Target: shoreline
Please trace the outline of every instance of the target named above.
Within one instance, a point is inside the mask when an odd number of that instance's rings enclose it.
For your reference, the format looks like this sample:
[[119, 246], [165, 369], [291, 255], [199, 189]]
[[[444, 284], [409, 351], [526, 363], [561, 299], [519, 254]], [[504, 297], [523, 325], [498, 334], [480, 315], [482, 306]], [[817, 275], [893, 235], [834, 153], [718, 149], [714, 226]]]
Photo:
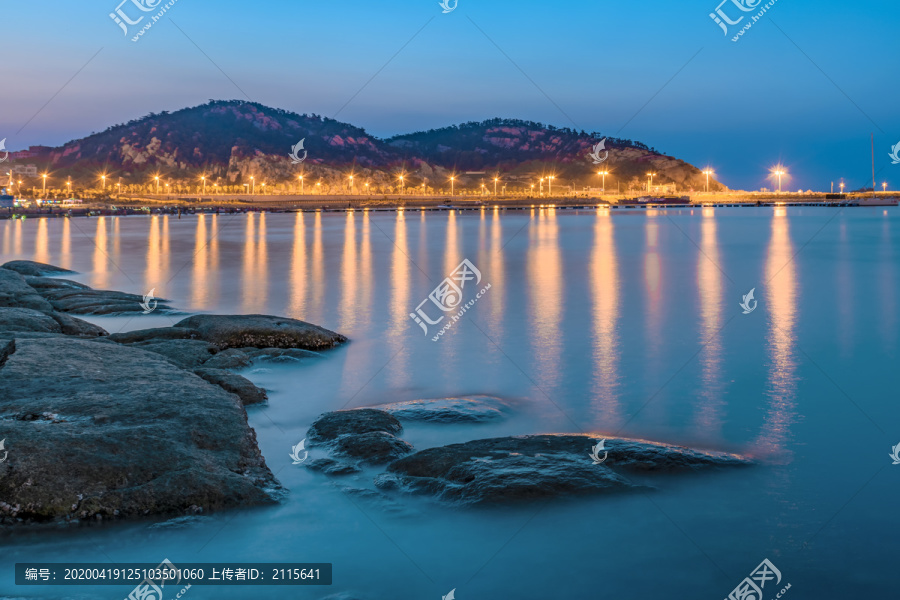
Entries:
[[466, 197], [435, 197], [315, 196], [215, 197], [125, 198], [89, 201], [76, 205], [56, 205], [37, 207], [0, 207], [0, 220], [34, 217], [75, 217], [213, 213], [233, 214], [251, 212], [343, 212], [359, 210], [382, 211], [414, 210], [427, 211], [472, 210], [527, 210], [547, 208], [585, 210], [612, 209], [630, 210], [653, 209], [682, 209], [736, 207], [881, 207], [896, 206], [896, 198], [886, 195], [875, 196], [873, 204], [861, 204], [859, 200], [870, 201], [870, 197], [826, 199], [824, 194], [811, 195], [766, 195], [757, 197], [742, 196], [733, 198], [719, 195], [689, 201], [685, 203], [637, 203], [637, 199], [592, 197], [494, 198], [473, 200]]

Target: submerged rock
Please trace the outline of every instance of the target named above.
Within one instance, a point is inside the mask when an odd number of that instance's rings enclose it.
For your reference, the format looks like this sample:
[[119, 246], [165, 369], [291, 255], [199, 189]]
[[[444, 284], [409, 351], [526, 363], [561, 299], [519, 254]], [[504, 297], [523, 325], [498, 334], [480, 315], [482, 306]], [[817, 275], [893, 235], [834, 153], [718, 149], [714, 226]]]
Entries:
[[499, 398], [480, 395], [473, 396], [414, 400], [380, 405], [374, 408], [387, 412], [402, 420], [411, 420], [446, 423], [463, 423], [486, 422], [499, 420], [505, 417], [508, 410], [508, 404]]
[[244, 407], [233, 394], [173, 365], [154, 353], [112, 343], [50, 337], [43, 339], [17, 339], [14, 344], [0, 342], [6, 359], [0, 358], [0, 414], [21, 416], [2, 420], [8, 458], [0, 466], [0, 520], [8, 524], [14, 519], [41, 521], [183, 513], [272, 502], [278, 485], [257, 448], [255, 432], [249, 427]]
[[326, 443], [332, 442], [345, 435], [357, 435], [375, 432], [386, 432], [392, 435], [399, 434], [402, 430], [402, 426], [397, 418], [383, 411], [372, 409], [350, 409], [325, 413], [314, 422], [307, 433], [307, 438], [312, 442]]
[[378, 431], [352, 435], [341, 436], [333, 443], [333, 450], [336, 455], [354, 459], [367, 464], [383, 464], [409, 454], [414, 450], [412, 445], [384, 431]]
[[224, 369], [228, 370], [245, 368], [252, 365], [252, 360], [249, 354], [242, 349], [232, 348], [220, 352], [203, 364], [205, 368]]
[[396, 479], [389, 477], [380, 479], [382, 487], [392, 482], [414, 492], [429, 494], [443, 500], [470, 504], [520, 501], [554, 496], [590, 494], [642, 489], [646, 487], [627, 478], [626, 474], [689, 471], [718, 467], [741, 466], [751, 464], [749, 460], [730, 454], [697, 451], [677, 446], [625, 439], [606, 440], [607, 459], [601, 464], [594, 464], [589, 454], [595, 439], [584, 435], [533, 435], [479, 440], [423, 450], [394, 462], [387, 469]]
[[209, 382], [219, 386], [225, 390], [236, 395], [240, 398], [243, 405], [248, 405], [257, 404], [265, 402], [268, 398], [266, 391], [252, 383], [251, 381], [242, 376], [222, 369], [208, 368], [204, 365], [204, 368], [195, 369], [194, 373]]
[[35, 276], [54, 275], [68, 273], [75, 273], [75, 272], [61, 267], [33, 261], [23, 260], [14, 260], [0, 265], [0, 268], [6, 269], [17, 272], [22, 275]]
[[196, 315], [177, 322], [174, 326], [196, 330], [200, 338], [215, 344], [223, 349], [232, 348], [299, 348], [309, 350], [320, 350], [334, 347], [348, 340], [342, 335], [312, 324], [294, 319], [263, 315]]

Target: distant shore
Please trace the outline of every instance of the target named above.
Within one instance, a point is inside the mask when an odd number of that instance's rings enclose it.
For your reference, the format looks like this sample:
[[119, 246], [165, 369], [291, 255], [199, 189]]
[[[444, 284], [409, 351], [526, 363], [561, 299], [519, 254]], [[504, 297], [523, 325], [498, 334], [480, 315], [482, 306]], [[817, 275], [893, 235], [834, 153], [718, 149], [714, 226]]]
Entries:
[[[27, 217], [84, 216], [101, 216], [143, 214], [189, 214], [198, 212], [231, 213], [252, 211], [289, 212], [320, 210], [394, 210], [398, 209], [469, 210], [486, 208], [521, 209], [553, 206], [560, 208], [666, 208], [739, 206], [852, 206], [857, 198], [872, 198], [871, 193], [864, 195], [844, 194], [841, 199], [824, 193], [808, 194], [785, 193], [719, 194], [691, 195], [689, 204], [663, 205], [651, 202], [640, 206], [636, 198], [619, 195], [531, 197], [512, 196], [484, 197], [462, 196], [362, 195], [153, 195], [96, 199], [86, 199], [78, 204], [45, 204], [39, 207], [0, 207], [0, 219]], [[895, 197], [890, 193], [876, 193], [875, 200], [886, 200]]]

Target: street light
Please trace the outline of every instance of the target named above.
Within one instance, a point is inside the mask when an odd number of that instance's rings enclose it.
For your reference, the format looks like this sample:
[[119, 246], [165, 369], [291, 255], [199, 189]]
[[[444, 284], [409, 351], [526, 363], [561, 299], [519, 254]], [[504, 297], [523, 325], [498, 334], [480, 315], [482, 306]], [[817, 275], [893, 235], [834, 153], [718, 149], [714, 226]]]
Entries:
[[71, 181], [69, 180], [68, 179], [66, 184], [68, 189], [69, 194], [71, 194]]
[[349, 178], [351, 194], [352, 194], [353, 190], [353, 180], [354, 176], [350, 174]]
[[304, 184], [303, 177], [301, 174], [298, 178], [300, 182], [301, 186], [301, 194], [303, 194]]
[[496, 176], [494, 179], [494, 192], [495, 198], [497, 195], [497, 185], [498, 179]]
[[103, 191], [105, 191], [105, 187], [106, 175], [104, 174], [105, 175], [101, 175]]
[[43, 174], [42, 175], [43, 183], [42, 192], [42, 196], [46, 196], [46, 181], [48, 176], [49, 175], [45, 173]]
[[840, 184], [839, 184], [841, 189], [841, 193], [843, 194], [844, 186], [845, 188], [845, 184], [842, 180]]
[[553, 195], [552, 194], [552, 180], [556, 177], [554, 176], [549, 176], [548, 179], [548, 197]]
[[883, 182], [883, 191], [887, 192], [886, 191], [887, 182]]
[[655, 173], [649, 172], [647, 173], [648, 177], [648, 193], [651, 193], [652, 182], [652, 178], [657, 174]]
[[778, 192], [781, 193], [782, 189], [782, 180], [783, 176], [787, 174], [781, 165], [779, 165], [771, 172], [778, 177]]
[[404, 190], [404, 176], [400, 174], [399, 178], [401, 190], [400, 189], [401, 193], [402, 194]]
[[203, 186], [202, 193], [205, 194], [206, 184], [206, 178], [205, 176], [201, 176], [202, 186]]
[[543, 197], [543, 185], [544, 179], [542, 176], [539, 181], [540, 185], [539, 189], [540, 193], [540, 196]]
[[597, 174], [602, 176], [602, 191], [605, 192], [605, 178], [608, 173], [608, 171], [601, 171]]
[[159, 194], [159, 176], [155, 176], [156, 184], [156, 193]]
[[706, 191], [708, 194], [709, 190], [709, 178], [711, 174], [715, 173], [709, 169], [707, 169], [702, 172], [706, 175]]
[[253, 176], [251, 176], [251, 194], [254, 194], [255, 192], [255, 177]]
[[450, 177], [451, 185], [451, 196], [455, 195], [454, 194], [454, 191], [455, 177], [453, 176]]

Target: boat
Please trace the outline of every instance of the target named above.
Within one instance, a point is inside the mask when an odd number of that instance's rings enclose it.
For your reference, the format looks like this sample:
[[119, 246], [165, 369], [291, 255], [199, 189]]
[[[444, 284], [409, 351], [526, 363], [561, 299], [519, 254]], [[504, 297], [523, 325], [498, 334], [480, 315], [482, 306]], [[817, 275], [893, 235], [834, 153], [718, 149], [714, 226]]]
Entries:
[[859, 197], [855, 198], [848, 198], [847, 201], [853, 205], [860, 206], [898, 206], [898, 199], [894, 197]]

